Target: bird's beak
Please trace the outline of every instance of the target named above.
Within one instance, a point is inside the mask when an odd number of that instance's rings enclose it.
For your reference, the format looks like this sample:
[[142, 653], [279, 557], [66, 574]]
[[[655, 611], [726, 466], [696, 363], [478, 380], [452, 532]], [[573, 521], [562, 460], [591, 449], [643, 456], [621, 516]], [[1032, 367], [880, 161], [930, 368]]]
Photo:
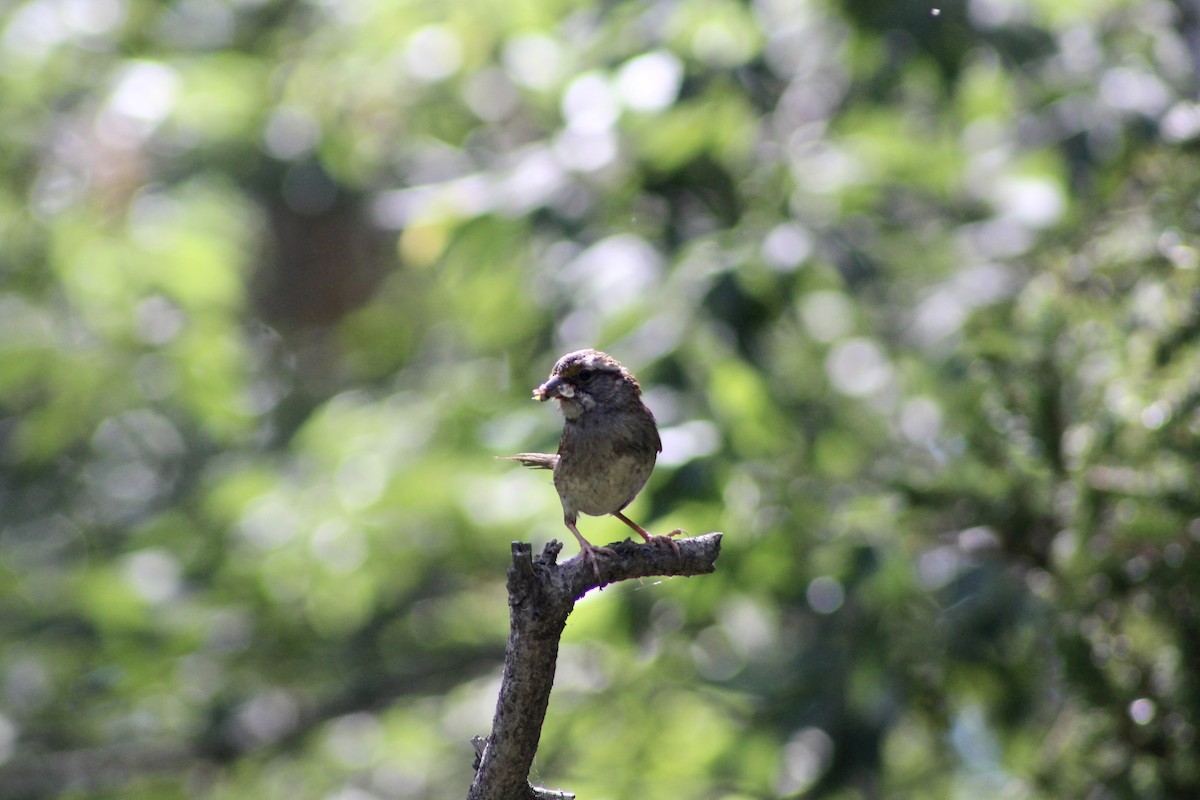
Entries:
[[574, 389], [572, 385], [568, 383], [564, 383], [559, 377], [551, 377], [550, 379], [538, 387], [533, 392], [533, 399], [541, 401], [545, 401], [554, 398], [572, 398], [574, 395]]

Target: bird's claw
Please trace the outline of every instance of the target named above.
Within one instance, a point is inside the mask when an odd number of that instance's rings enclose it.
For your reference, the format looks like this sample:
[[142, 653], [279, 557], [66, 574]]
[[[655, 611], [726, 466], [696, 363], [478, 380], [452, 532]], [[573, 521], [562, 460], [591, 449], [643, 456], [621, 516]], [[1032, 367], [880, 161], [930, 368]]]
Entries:
[[665, 535], [651, 535], [646, 539], [646, 543], [665, 543], [671, 547], [678, 559], [682, 560], [682, 554], [679, 545], [675, 540], [674, 537], [687, 534], [681, 529], [676, 529]]
[[598, 581], [601, 580], [600, 566], [597, 558], [597, 554], [602, 554], [606, 556], [615, 556], [616, 554], [611, 548], [589, 545], [581, 549], [580, 556], [590, 562], [595, 576]]

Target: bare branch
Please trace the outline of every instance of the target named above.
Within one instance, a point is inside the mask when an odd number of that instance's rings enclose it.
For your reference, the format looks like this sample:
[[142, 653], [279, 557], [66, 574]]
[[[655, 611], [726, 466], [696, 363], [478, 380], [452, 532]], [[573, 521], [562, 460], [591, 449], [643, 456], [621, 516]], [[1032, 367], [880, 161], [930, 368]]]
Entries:
[[503, 675], [490, 737], [476, 737], [477, 771], [467, 800], [567, 800], [575, 795], [530, 786], [528, 776], [538, 744], [553, 682], [560, 638], [575, 601], [591, 589], [628, 579], [655, 576], [691, 576], [714, 572], [723, 534], [711, 533], [671, 543], [665, 540], [640, 545], [628, 540], [606, 546], [613, 554], [598, 556], [598, 576], [591, 562], [578, 556], [560, 565], [556, 561], [562, 545], [552, 540], [536, 559], [529, 544], [514, 541], [508, 579], [510, 630]]

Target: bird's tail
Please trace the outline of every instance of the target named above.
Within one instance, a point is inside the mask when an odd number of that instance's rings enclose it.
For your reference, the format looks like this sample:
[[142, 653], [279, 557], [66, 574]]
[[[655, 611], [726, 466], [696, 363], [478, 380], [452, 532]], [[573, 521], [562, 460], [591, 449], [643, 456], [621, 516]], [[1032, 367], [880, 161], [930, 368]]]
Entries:
[[515, 455], [499, 457], [503, 460], [509, 460], [518, 462], [526, 467], [536, 469], [553, 469], [558, 461], [559, 457], [557, 454], [535, 453], [520, 453]]

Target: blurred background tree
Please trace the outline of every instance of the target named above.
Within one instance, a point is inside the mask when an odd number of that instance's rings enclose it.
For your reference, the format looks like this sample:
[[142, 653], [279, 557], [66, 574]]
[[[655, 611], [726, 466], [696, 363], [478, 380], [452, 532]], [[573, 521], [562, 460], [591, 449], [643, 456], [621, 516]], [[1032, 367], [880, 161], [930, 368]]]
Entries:
[[[466, 796], [474, 736], [489, 726], [507, 623], [503, 577], [510, 540], [562, 537], [557, 498], [545, 478], [492, 460], [492, 455], [554, 446], [559, 420], [527, 395], [566, 349], [606, 348], [637, 372], [663, 428], [664, 457], [633, 513], [653, 529], [727, 532], [717, 575], [609, 589], [585, 599], [570, 621], [535, 777], [591, 798], [1171, 798], [1200, 796], [1196, 730], [1200, 709], [1200, 250], [1199, 8], [1193, 0], [970, 0], [937, 7], [909, 0], [418, 3], [354, 0], [12, 0], [0, 23], [0, 798], [450, 798]], [[625, 536], [619, 521], [584, 520], [593, 542]]]

